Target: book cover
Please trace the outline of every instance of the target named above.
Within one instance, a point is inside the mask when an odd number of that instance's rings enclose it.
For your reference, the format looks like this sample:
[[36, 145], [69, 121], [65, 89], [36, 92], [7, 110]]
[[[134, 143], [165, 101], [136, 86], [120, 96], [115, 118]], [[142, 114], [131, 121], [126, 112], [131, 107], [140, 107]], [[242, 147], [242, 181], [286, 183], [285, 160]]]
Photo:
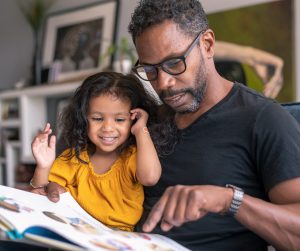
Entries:
[[[130, 232], [115, 230], [107, 227], [89, 215], [86, 211], [81, 208], [69, 193], [65, 193], [61, 194], [59, 203], [50, 202], [47, 197], [16, 189], [4, 186], [0, 186], [0, 229], [6, 232], [10, 239], [26, 238], [43, 243], [50, 247], [72, 250], [95, 250], [132, 251], [136, 250], [163, 251], [186, 251], [187, 249], [170, 239], [160, 235], [144, 233]], [[101, 204], [98, 209], [101, 210]]]

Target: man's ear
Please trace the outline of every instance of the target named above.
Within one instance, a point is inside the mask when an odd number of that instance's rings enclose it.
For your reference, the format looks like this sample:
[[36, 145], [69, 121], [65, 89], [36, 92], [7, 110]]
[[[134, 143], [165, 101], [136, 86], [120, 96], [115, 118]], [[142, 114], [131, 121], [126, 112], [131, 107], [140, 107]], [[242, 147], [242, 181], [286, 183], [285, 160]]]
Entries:
[[209, 29], [205, 31], [201, 37], [201, 41], [203, 44], [205, 52], [207, 56], [208, 59], [213, 58], [214, 54], [215, 37], [214, 32], [210, 29]]

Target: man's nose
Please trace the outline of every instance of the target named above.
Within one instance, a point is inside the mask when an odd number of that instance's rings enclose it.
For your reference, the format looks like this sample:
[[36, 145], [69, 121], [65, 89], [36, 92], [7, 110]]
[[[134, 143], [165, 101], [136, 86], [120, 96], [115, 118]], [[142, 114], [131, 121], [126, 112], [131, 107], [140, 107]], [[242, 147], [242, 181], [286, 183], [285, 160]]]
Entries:
[[158, 74], [156, 82], [156, 89], [159, 91], [166, 90], [175, 85], [175, 78], [171, 75], [167, 73], [161, 69], [159, 69], [158, 72]]

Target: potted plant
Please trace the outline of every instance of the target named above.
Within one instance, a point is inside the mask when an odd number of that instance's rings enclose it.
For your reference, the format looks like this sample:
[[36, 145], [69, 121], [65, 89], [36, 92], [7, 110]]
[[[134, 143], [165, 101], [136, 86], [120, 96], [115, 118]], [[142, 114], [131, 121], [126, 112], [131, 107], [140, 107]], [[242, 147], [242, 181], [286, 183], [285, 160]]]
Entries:
[[113, 70], [124, 73], [126, 73], [130, 72], [132, 66], [135, 62], [137, 57], [136, 58], [135, 48], [134, 48], [130, 46], [127, 38], [126, 37], [122, 37], [119, 42], [119, 43], [110, 45], [107, 50], [102, 56], [100, 60], [100, 63], [105, 58], [109, 56], [115, 56], [115, 60], [113, 63]]
[[53, 4], [56, 0], [39, 0], [21, 1], [17, 1], [19, 6], [22, 13], [31, 27], [33, 32], [34, 40], [33, 56], [31, 70], [31, 84], [36, 85], [41, 83], [41, 60], [40, 56], [41, 44], [41, 28], [46, 14], [49, 9]]

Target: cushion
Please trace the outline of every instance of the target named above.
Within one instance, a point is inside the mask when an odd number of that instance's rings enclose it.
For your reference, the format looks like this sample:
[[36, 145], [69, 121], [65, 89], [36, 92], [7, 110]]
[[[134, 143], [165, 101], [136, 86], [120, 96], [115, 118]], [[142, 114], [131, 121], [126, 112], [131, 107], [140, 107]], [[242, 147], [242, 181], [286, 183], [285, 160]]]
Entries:
[[295, 118], [298, 122], [300, 125], [300, 102], [292, 102], [290, 103], [283, 103], [281, 104], [283, 108], [290, 112]]

